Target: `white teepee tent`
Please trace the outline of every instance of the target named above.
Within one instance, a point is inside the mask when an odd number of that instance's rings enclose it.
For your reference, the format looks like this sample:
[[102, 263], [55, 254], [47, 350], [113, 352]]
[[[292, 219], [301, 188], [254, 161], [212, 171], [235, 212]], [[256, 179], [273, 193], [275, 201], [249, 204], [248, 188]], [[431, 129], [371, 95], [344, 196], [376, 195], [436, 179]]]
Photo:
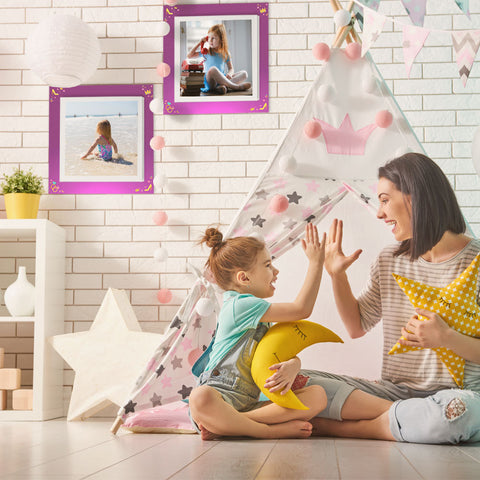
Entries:
[[[423, 152], [423, 149], [368, 53], [364, 58], [352, 59], [351, 50], [335, 48], [321, 69], [292, 124], [229, 227], [227, 236], [261, 234], [281, 271], [275, 298], [292, 299], [302, 281], [306, 265], [300, 248], [293, 248], [303, 234], [306, 222], [315, 222], [321, 231], [327, 230], [333, 215], [344, 219], [346, 227], [345, 252], [362, 247], [365, 251], [351, 270], [353, 289], [360, 288], [368, 274], [368, 267], [382, 246], [393, 240], [390, 231], [372, 215], [376, 208], [375, 188], [377, 169], [389, 160], [408, 151]], [[187, 398], [196, 381], [190, 370], [192, 365], [209, 343], [213, 333], [219, 308], [213, 286], [201, 274], [167, 331], [164, 340], [138, 380], [131, 395], [119, 412], [119, 420], [141, 410]], [[344, 373], [356, 373], [351, 361], [341, 364], [346, 354], [346, 347], [339, 353], [339, 346], [321, 344], [321, 359], [313, 346], [310, 350], [316, 354], [303, 360], [304, 366], [330, 371], [339, 366]], [[333, 303], [329, 280], [325, 277], [314, 314], [311, 319], [331, 328], [344, 337]], [[368, 349], [360, 344], [362, 360], [370, 355], [379, 358], [380, 339], [375, 338]], [[200, 298], [209, 298], [215, 307], [214, 313], [195, 308]], [[348, 357], [353, 359], [349, 346]]]

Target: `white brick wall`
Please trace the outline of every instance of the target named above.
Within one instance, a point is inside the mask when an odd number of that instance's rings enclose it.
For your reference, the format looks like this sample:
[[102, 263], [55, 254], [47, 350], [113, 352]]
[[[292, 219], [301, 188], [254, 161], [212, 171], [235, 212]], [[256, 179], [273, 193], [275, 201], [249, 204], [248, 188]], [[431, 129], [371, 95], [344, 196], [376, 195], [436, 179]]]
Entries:
[[[163, 171], [170, 177], [170, 185], [166, 192], [149, 195], [88, 195], [42, 196], [40, 215], [64, 227], [67, 232], [66, 332], [86, 330], [95, 316], [107, 287], [126, 288], [143, 329], [161, 333], [194, 281], [186, 266], [187, 261], [199, 266], [203, 263], [205, 252], [194, 244], [207, 225], [229, 223], [289, 125], [320, 67], [311, 54], [311, 46], [320, 41], [332, 43], [334, 31], [330, 1], [281, 0], [270, 4], [269, 36], [270, 112], [265, 114], [196, 115], [192, 116], [155, 116], [155, 133], [166, 136], [167, 148], [155, 156], [155, 171]], [[25, 40], [37, 22], [54, 11], [77, 15], [92, 26], [98, 35], [103, 53], [100, 67], [89, 83], [155, 83], [155, 96], [162, 96], [162, 84], [154, 69], [163, 57], [163, 40], [157, 34], [163, 11], [158, 0], [0, 0], [0, 174], [11, 171], [18, 166], [31, 167], [47, 180], [48, 172], [48, 90], [28, 68], [24, 58]], [[407, 79], [403, 62], [401, 27], [387, 21], [382, 35], [371, 52], [381, 72], [429, 154], [441, 165], [455, 187], [466, 217], [476, 233], [480, 233], [480, 182], [471, 163], [470, 145], [473, 133], [480, 121], [480, 60], [475, 64], [466, 88], [460, 83], [449, 34], [432, 32], [412, 69], [411, 78]], [[471, 1], [472, 21], [468, 20], [451, 0], [429, 0], [425, 26], [435, 29], [480, 29], [480, 6]], [[31, 365], [31, 343], [25, 342], [31, 333], [0, 326], [0, 341], [13, 350], [18, 344], [17, 364]], [[382, 0], [380, 11], [409, 24], [400, 0]], [[155, 296], [159, 287], [172, 289], [175, 296], [171, 305], [160, 306]], [[152, 216], [159, 208], [168, 211], [169, 225], [160, 227], [153, 225]], [[168, 249], [170, 257], [165, 265], [152, 260], [153, 251], [161, 245]], [[12, 279], [16, 264], [9, 258], [0, 258], [0, 270]], [[13, 255], [31, 257], [32, 251], [8, 245]], [[66, 370], [65, 391], [68, 398], [72, 382], [71, 372]], [[16, 360], [9, 354], [9, 363]], [[194, 0], [188, 3], [208, 3]]]

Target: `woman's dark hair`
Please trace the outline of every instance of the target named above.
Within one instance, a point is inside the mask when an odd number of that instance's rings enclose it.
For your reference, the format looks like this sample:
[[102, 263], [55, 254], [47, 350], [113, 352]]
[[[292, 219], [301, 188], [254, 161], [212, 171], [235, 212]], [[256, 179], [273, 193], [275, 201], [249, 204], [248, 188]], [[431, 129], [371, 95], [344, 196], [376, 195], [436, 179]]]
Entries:
[[465, 222], [453, 190], [446, 176], [437, 164], [427, 156], [419, 153], [408, 153], [390, 161], [385, 165], [379, 168], [378, 177], [390, 180], [401, 193], [411, 196], [411, 222], [413, 234], [412, 238], [402, 241], [394, 256], [408, 254], [413, 262], [436, 245], [447, 230], [457, 234], [464, 233], [466, 229]]
[[205, 233], [198, 243], [202, 244], [205, 243], [211, 250], [209, 257], [205, 265], [211, 271], [216, 282], [222, 289], [229, 290], [235, 283], [235, 274], [241, 270], [249, 270], [254, 265], [257, 254], [265, 248], [265, 244], [259, 240], [253, 237], [239, 237], [229, 238], [224, 241], [222, 233], [216, 228], [211, 227], [206, 229]]

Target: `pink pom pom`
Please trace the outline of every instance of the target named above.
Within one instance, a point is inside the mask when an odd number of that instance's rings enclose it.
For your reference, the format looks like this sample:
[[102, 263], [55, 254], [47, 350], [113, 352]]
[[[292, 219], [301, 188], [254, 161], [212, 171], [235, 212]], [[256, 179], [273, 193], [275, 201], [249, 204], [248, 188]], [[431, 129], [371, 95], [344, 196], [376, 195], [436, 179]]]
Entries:
[[305, 124], [304, 128], [304, 132], [306, 136], [313, 139], [314, 138], [318, 137], [321, 133], [322, 131], [320, 123], [314, 120], [310, 120]]
[[171, 6], [173, 6], [177, 4], [179, 2], [176, 0], [165, 0], [165, 3]]
[[271, 200], [269, 204], [269, 206], [270, 210], [274, 213], [281, 213], [288, 209], [289, 203], [288, 199], [283, 195], [280, 194], [276, 194]]
[[166, 77], [170, 74], [171, 70], [170, 66], [166, 63], [160, 63], [156, 68], [157, 74], [161, 77]]
[[316, 43], [312, 49], [312, 52], [315, 59], [328, 61], [330, 57], [330, 50], [329, 46], [325, 43]]
[[345, 53], [349, 59], [350, 58], [352, 60], [356, 60], [360, 58], [362, 49], [360, 44], [355, 42], [348, 44], [345, 49]]
[[155, 224], [160, 226], [165, 225], [168, 219], [168, 216], [166, 212], [162, 211], [157, 211], [153, 216], [153, 220]]
[[165, 139], [161, 136], [154, 136], [150, 141], [150, 147], [154, 150], [160, 150], [165, 147]]
[[157, 293], [157, 297], [160, 303], [165, 304], [169, 303], [172, 299], [173, 296], [171, 290], [167, 289], [160, 289]]
[[387, 110], [382, 110], [378, 112], [377, 113], [375, 117], [375, 122], [378, 127], [383, 128], [387, 128], [391, 125], [393, 121], [393, 117], [391, 113]]
[[188, 355], [188, 362], [192, 367], [194, 364], [202, 354], [203, 352], [203, 350], [199, 348], [198, 348], [191, 350], [189, 354]]

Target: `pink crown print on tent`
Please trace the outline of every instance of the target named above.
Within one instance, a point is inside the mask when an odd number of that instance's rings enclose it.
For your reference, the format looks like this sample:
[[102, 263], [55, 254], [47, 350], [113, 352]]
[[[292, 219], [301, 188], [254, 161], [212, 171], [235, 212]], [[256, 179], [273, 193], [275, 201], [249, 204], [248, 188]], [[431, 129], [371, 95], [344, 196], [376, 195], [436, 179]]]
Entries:
[[320, 123], [325, 140], [327, 152], [331, 154], [350, 155], [364, 155], [366, 143], [370, 135], [377, 126], [376, 124], [370, 124], [356, 131], [354, 130], [348, 112], [338, 129], [323, 121], [315, 119]]

